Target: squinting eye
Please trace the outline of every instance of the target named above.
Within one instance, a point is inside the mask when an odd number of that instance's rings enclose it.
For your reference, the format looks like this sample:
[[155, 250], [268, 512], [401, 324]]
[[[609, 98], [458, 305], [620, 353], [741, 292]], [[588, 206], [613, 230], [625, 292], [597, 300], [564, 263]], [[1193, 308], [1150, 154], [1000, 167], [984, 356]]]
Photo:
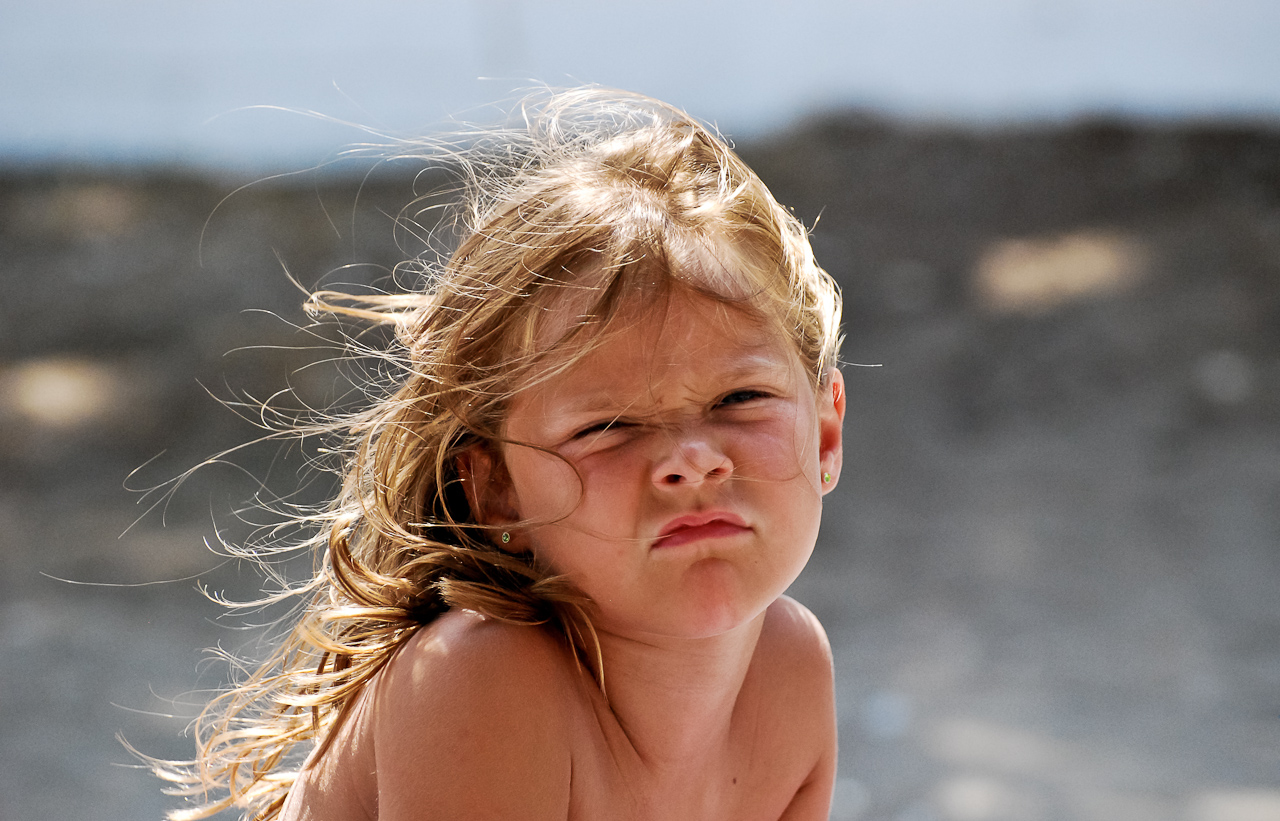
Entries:
[[577, 432], [573, 438], [580, 439], [595, 434], [599, 434], [625, 427], [630, 424], [626, 422], [618, 419], [613, 419], [597, 423], [589, 426]]
[[767, 398], [771, 395], [765, 391], [750, 389], [737, 391], [728, 394], [720, 400], [720, 405], [731, 405], [743, 403], [758, 399]]

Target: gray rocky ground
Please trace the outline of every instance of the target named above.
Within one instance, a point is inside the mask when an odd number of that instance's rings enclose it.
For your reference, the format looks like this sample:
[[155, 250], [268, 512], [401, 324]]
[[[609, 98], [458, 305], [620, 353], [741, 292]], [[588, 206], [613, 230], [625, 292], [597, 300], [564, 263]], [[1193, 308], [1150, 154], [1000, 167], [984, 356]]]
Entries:
[[[843, 756], [833, 818], [886, 820], [1259, 821], [1280, 819], [1280, 252], [1280, 133], [1264, 129], [1095, 123], [1057, 129], [982, 133], [891, 127], [853, 115], [819, 119], [741, 152], [814, 229], [816, 253], [846, 289], [847, 361], [883, 366], [847, 369], [851, 397], [845, 475], [831, 502], [817, 556], [794, 590], [827, 624], [836, 654]], [[115, 735], [159, 756], [187, 755], [184, 724], [222, 673], [198, 648], [251, 641], [197, 592], [195, 579], [239, 597], [254, 592], [255, 576], [208, 551], [216, 520], [232, 540], [245, 530], [228, 513], [255, 491], [250, 475], [287, 489], [298, 461], [267, 447], [202, 471], [146, 517], [135, 493], [254, 433], [254, 428], [210, 397], [265, 396], [291, 380], [304, 400], [322, 402], [337, 389], [333, 370], [305, 365], [310, 338], [256, 308], [303, 322], [280, 259], [303, 281], [376, 279], [397, 258], [387, 214], [406, 198], [407, 187], [379, 177], [352, 211], [352, 189], [320, 178], [252, 187], [216, 208], [232, 185], [160, 173], [110, 176], [59, 169], [0, 173], [0, 819], [156, 819], [167, 804], [148, 775], [136, 769]]]

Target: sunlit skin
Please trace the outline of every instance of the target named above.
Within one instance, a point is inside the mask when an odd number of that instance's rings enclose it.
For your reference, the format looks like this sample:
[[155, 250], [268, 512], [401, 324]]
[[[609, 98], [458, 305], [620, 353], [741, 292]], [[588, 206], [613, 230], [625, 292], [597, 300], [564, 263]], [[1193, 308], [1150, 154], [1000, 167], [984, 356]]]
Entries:
[[[502, 496], [501, 510], [527, 520], [553, 522], [516, 533], [516, 539], [556, 571], [566, 575], [597, 604], [596, 626], [604, 632], [644, 641], [715, 636], [745, 626], [786, 589], [806, 564], [816, 539], [824, 491], [819, 412], [812, 385], [791, 343], [745, 312], [692, 296], [648, 311], [569, 370], [521, 394], [511, 408], [505, 433], [516, 442], [502, 451], [511, 485]], [[828, 446], [826, 472], [833, 472], [836, 453]]]
[[567, 370], [519, 394], [510, 408], [501, 460], [476, 451], [460, 467], [475, 509], [487, 524], [512, 527], [511, 551], [529, 551], [591, 598], [603, 661], [606, 696], [549, 630], [500, 624], [464, 611], [451, 611], [415, 636], [365, 692], [332, 754], [304, 773], [308, 800], [291, 800], [283, 818], [480, 819], [826, 819], [837, 762], [830, 654], [822, 628], [805, 608], [781, 595], [807, 562], [815, 544], [824, 494], [835, 486], [841, 468], [842, 378], [832, 369], [815, 389], [790, 341], [744, 311], [686, 294], [628, 317], [599, 347]]

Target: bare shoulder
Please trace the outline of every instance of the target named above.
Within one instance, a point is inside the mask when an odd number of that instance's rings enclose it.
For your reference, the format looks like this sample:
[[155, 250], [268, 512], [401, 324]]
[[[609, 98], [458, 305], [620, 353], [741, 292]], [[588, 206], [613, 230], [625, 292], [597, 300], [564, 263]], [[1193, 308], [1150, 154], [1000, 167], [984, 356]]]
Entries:
[[804, 819], [826, 819], [836, 774], [837, 742], [832, 653], [826, 633], [817, 618], [801, 604], [785, 596], [772, 604], [767, 611], [755, 660], [765, 697], [775, 708], [770, 713], [772, 720], [767, 730], [774, 748], [783, 752], [788, 760], [777, 768], [791, 773], [788, 789], [792, 795], [783, 819], [789, 821]]
[[[493, 701], [527, 688], [549, 685], [566, 674], [573, 659], [563, 642], [543, 628], [512, 625], [489, 619], [469, 611], [448, 611], [409, 639], [380, 675], [379, 694], [392, 704], [406, 698], [417, 704], [426, 687], [436, 696]], [[485, 681], [488, 686], [476, 687], [477, 681]]]
[[773, 705], [773, 713], [788, 727], [805, 727], [809, 733], [825, 732], [826, 725], [834, 725], [834, 692], [832, 652], [825, 631], [816, 617], [801, 604], [787, 597], [781, 597], [767, 609], [752, 665], [760, 696]]
[[815, 615], [802, 604], [786, 596], [782, 596], [768, 608], [761, 636], [762, 650], [776, 661], [799, 666], [797, 671], [830, 679], [832, 668], [832, 652], [826, 632]]
[[379, 674], [371, 689], [370, 718], [377, 769], [379, 818], [387, 819], [424, 817], [511, 818], [563, 817], [568, 798], [570, 767], [569, 717], [578, 688], [577, 673], [569, 650], [544, 628], [507, 625], [464, 611], [451, 611], [413, 636]]

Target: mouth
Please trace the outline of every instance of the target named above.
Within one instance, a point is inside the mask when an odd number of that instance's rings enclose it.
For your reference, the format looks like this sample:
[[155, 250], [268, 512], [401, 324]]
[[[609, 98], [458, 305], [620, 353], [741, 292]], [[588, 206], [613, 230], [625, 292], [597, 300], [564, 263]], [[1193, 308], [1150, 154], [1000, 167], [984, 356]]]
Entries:
[[713, 539], [727, 538], [748, 532], [752, 529], [737, 515], [722, 511], [712, 511], [679, 517], [668, 523], [661, 531], [653, 546], [654, 549], [667, 549], [694, 542]]

